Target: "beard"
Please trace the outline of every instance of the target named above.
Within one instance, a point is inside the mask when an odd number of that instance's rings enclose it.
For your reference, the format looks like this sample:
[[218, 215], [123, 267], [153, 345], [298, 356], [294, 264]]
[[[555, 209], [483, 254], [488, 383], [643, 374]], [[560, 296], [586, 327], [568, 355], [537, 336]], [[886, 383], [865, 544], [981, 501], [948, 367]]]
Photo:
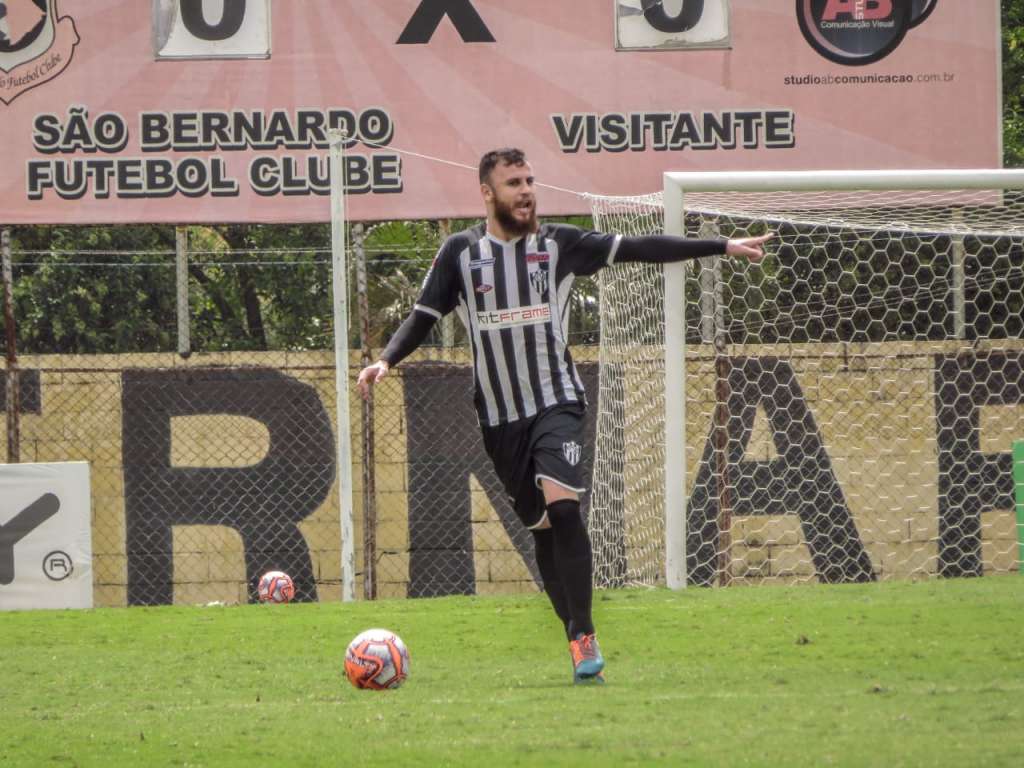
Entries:
[[514, 207], [495, 199], [495, 217], [508, 234], [519, 237], [534, 232], [537, 228], [537, 218], [535, 205], [531, 209], [529, 218], [524, 221], [515, 216]]

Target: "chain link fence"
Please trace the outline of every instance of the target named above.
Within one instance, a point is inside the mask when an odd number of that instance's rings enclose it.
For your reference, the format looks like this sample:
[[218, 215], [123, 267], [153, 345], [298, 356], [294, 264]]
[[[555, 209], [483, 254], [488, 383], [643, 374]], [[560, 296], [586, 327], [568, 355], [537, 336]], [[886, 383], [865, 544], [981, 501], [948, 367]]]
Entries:
[[[7, 438], [0, 449], [2, 463], [88, 461], [91, 467], [94, 603], [101, 606], [253, 601], [258, 577], [268, 569], [285, 570], [296, 583], [296, 600], [341, 599], [342, 537], [336, 386], [336, 370], [348, 376], [357, 598], [536, 591], [531, 538], [521, 527], [484, 453], [472, 404], [472, 373], [463, 330], [448, 317], [437, 325], [427, 343], [362, 401], [353, 384], [360, 367], [377, 355], [411, 308], [440, 241], [467, 222], [387, 222], [350, 228], [348, 361], [335, 361], [329, 226], [124, 227], [108, 228], [10, 227], [10, 317], [3, 321], [7, 352], [0, 395]], [[592, 281], [580, 280], [571, 299], [574, 352], [590, 392], [596, 393], [597, 295]]]

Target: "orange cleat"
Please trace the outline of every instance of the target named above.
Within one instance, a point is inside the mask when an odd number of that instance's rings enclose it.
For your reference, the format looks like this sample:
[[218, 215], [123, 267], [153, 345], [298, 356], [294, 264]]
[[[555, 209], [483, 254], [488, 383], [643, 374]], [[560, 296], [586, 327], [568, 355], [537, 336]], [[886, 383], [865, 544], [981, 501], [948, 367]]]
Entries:
[[598, 644], [595, 635], [579, 633], [569, 644], [574, 668], [574, 684], [601, 684], [605, 682], [602, 672], [605, 663]]

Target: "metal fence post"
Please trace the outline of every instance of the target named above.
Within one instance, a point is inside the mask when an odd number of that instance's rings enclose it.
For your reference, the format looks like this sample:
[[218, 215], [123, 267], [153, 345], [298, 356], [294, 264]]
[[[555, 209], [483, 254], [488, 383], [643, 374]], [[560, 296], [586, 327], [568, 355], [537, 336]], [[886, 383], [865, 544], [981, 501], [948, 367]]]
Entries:
[[16, 347], [16, 333], [13, 303], [13, 271], [12, 266], [9, 228], [4, 227], [0, 233], [0, 252], [2, 259], [3, 302], [6, 336], [6, 374], [5, 378], [6, 390], [7, 463], [20, 463], [20, 412], [18, 371]]
[[338, 493], [340, 510], [342, 585], [342, 600], [347, 602], [355, 599], [355, 564], [353, 528], [351, 446], [349, 394], [348, 286], [347, 281], [344, 156], [345, 133], [333, 128], [330, 132], [332, 286], [334, 331]]
[[[442, 346], [446, 351], [455, 346], [455, 313], [449, 313], [441, 319], [440, 324]], [[439, 225], [442, 243], [451, 235], [451, 219], [441, 219]]]
[[178, 226], [175, 231], [176, 237], [176, 274], [177, 346], [179, 355], [187, 358], [191, 353], [190, 324], [189, 284], [188, 275], [188, 227]]
[[[362, 467], [363, 489], [363, 520], [364, 598], [372, 601], [377, 595], [377, 572], [376, 568], [377, 538], [377, 525], [375, 479], [375, 440], [374, 391], [371, 387], [370, 396], [363, 400], [362, 415], [362, 440], [363, 456]], [[353, 227], [353, 248], [356, 265], [356, 277], [361, 343], [361, 363], [364, 368], [372, 363], [372, 353], [370, 335], [370, 319], [367, 278], [364, 228], [362, 223], [356, 223]]]

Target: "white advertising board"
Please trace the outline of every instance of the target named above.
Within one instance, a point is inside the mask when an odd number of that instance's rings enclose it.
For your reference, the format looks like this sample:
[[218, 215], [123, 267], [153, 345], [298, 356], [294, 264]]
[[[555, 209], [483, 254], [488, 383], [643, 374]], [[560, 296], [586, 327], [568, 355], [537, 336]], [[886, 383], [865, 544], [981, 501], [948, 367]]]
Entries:
[[90, 480], [89, 464], [82, 462], [44, 464], [0, 464], [0, 610], [78, 608], [92, 608], [92, 568]]

